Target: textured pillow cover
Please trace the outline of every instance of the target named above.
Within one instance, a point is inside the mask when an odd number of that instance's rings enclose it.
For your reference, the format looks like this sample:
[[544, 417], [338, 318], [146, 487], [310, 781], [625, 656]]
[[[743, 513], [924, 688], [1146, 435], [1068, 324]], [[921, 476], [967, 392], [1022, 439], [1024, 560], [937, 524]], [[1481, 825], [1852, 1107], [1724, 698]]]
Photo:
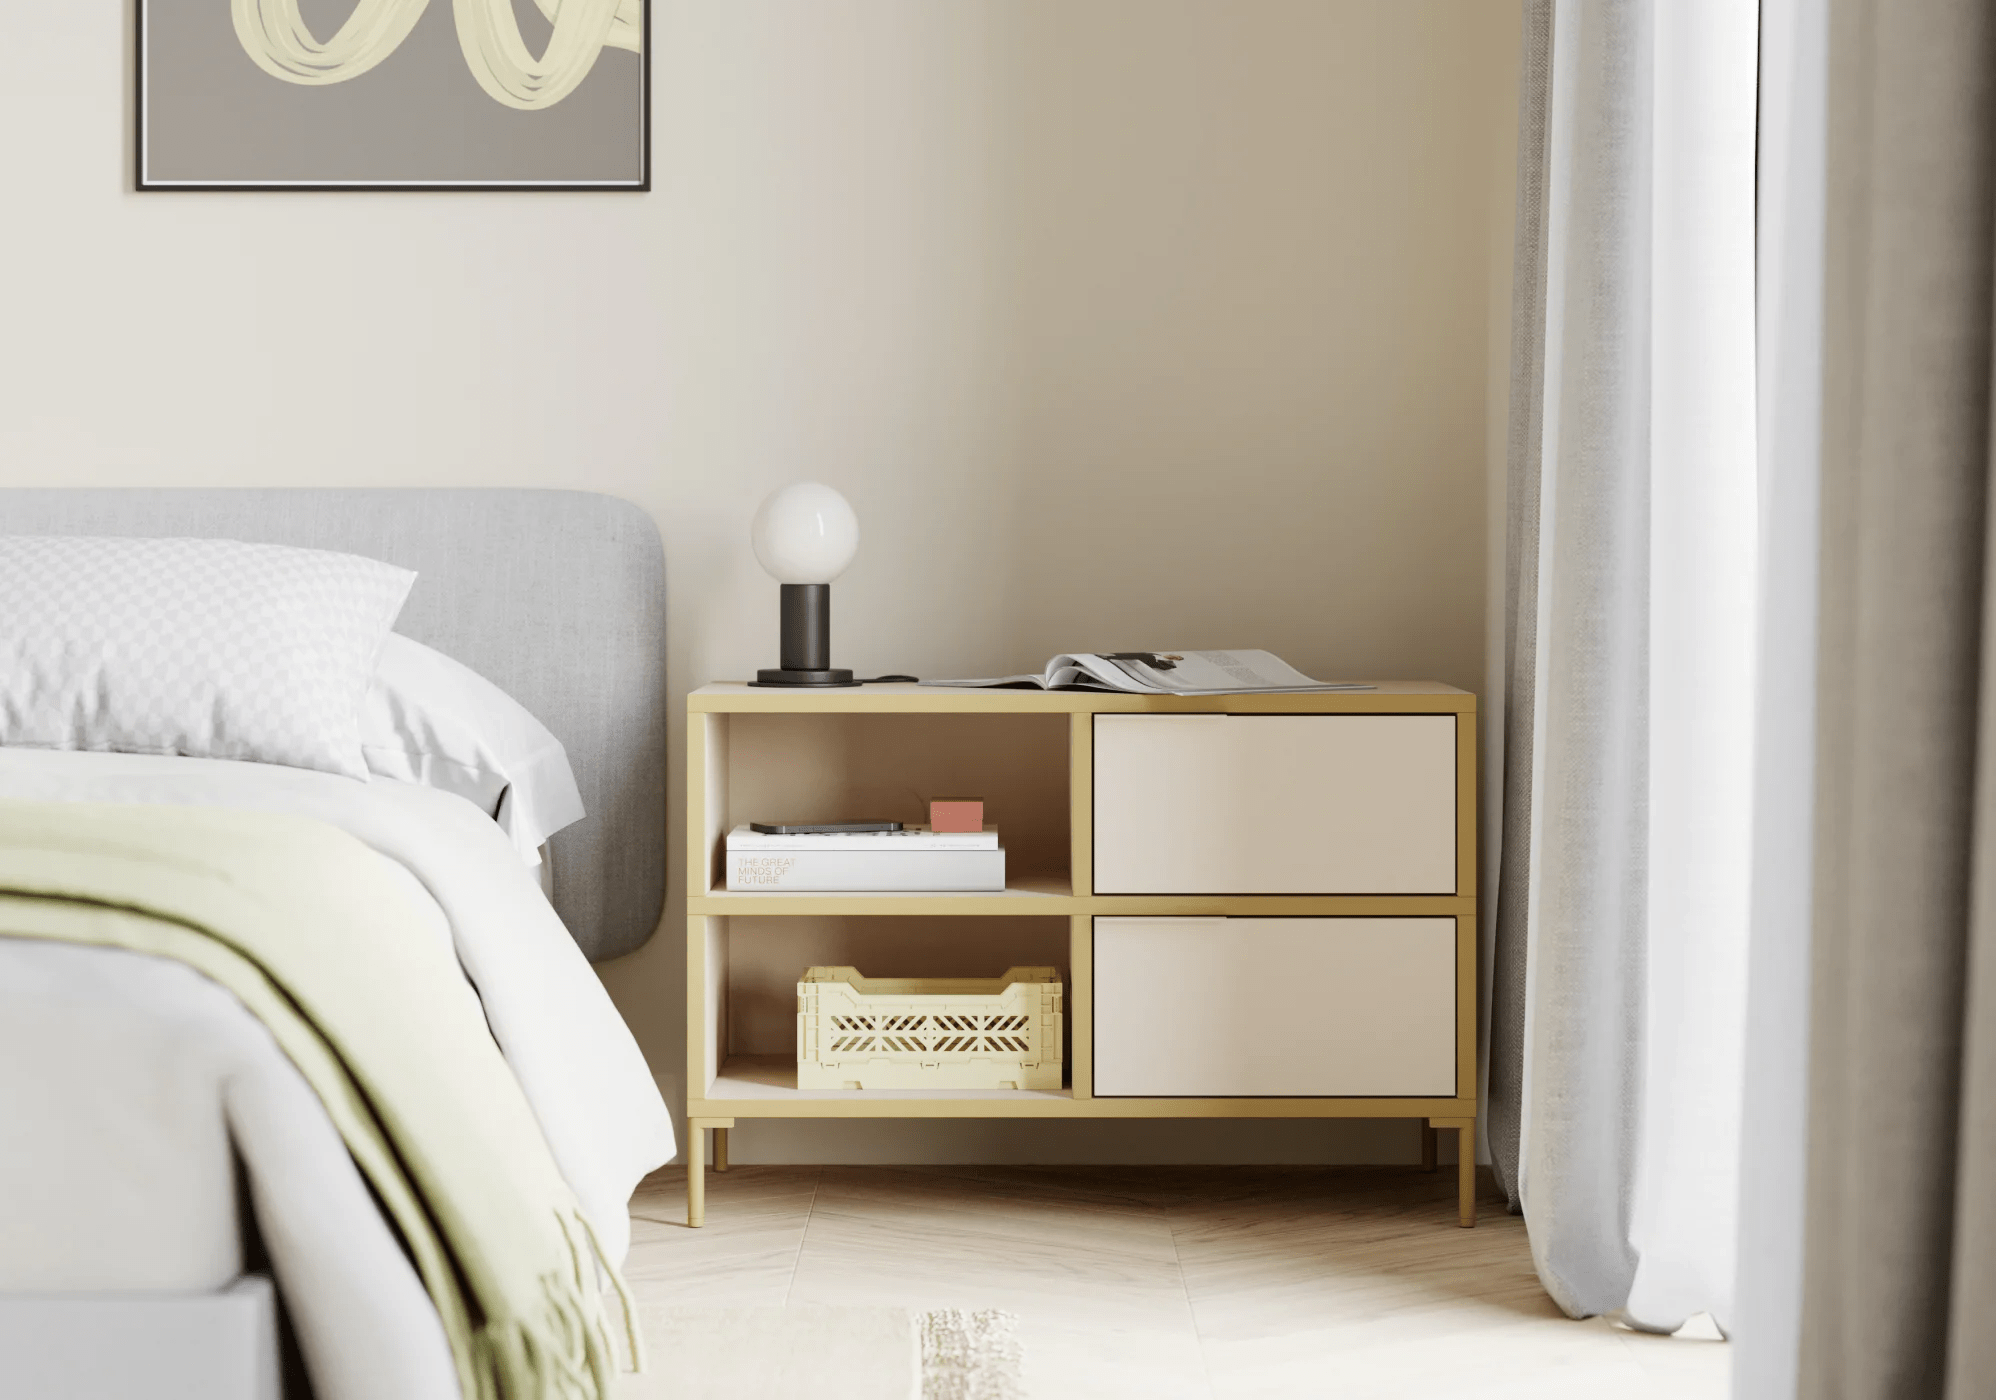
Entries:
[[540, 862], [539, 847], [557, 831], [582, 818], [585, 813], [571, 765], [560, 742], [532, 713], [491, 681], [453, 658], [399, 634], [387, 635], [361, 711], [362, 752], [370, 773], [458, 793], [495, 818], [529, 866]]
[[359, 740], [358, 712], [379, 651], [416, 577], [411, 571], [354, 555], [225, 540], [0, 536], [0, 745], [198, 756], [253, 761], [367, 777]]

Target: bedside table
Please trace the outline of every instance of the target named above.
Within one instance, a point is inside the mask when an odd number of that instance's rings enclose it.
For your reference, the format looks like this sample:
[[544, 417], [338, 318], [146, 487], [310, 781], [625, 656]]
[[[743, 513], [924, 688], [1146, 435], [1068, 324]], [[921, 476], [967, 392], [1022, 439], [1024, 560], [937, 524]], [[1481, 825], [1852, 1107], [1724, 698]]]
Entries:
[[[715, 1170], [727, 1170], [727, 1131], [741, 1118], [1409, 1118], [1421, 1121], [1424, 1165], [1434, 1167], [1437, 1129], [1458, 1133], [1459, 1223], [1474, 1224], [1476, 908], [1475, 696], [1442, 684], [1384, 682], [1372, 691], [1188, 697], [878, 685], [808, 693], [711, 684], [688, 696], [688, 1224], [704, 1221], [703, 1134], [713, 1129]], [[853, 964], [876, 976], [967, 976], [1043, 962], [1067, 967], [1070, 1076], [1061, 1090], [799, 1090], [791, 1034], [797, 977], [807, 965]], [[737, 892], [724, 888], [724, 836], [736, 822], [910, 816], [929, 792], [980, 793], [1008, 852], [1007, 889], [989, 894]]]

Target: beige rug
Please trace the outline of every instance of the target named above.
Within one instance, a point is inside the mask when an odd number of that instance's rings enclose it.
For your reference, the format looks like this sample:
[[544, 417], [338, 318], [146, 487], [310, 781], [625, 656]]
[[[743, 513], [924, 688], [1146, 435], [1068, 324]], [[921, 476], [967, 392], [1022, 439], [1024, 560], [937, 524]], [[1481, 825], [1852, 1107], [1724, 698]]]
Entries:
[[804, 1306], [785, 1308], [645, 1308], [640, 1311], [647, 1353], [646, 1373], [623, 1376], [622, 1400], [755, 1400], [808, 1396], [813, 1400], [1025, 1400], [1015, 1319], [1006, 1313], [945, 1310], [924, 1313], [892, 1308]]
[[1017, 1318], [1006, 1312], [947, 1309], [916, 1314], [922, 1354], [922, 1400], [1024, 1400], [1022, 1348], [1017, 1335]]

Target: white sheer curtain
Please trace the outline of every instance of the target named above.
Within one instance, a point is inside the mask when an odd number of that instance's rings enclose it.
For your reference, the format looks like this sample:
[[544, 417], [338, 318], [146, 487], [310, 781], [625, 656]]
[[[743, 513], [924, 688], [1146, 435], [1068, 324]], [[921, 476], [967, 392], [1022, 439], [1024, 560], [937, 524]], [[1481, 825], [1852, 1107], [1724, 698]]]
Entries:
[[1757, 7], [1734, 0], [1527, 0], [1526, 42], [1547, 48], [1543, 89], [1527, 81], [1520, 160], [1543, 162], [1543, 179], [1521, 176], [1520, 320], [1514, 345], [1509, 608], [1506, 702], [1509, 735], [1492, 1018], [1492, 1150], [1499, 1173], [1526, 1217], [1536, 1264], [1549, 1293], [1572, 1315], [1614, 1313], [1641, 1327], [1672, 1331], [1695, 1311], [1728, 1319], [1732, 1301], [1747, 951], [1755, 637], [1754, 220]]
[[1758, 226], [1759, 375], [1761, 483], [1760, 716], [1756, 758], [1755, 862], [1744, 1117], [1734, 1394], [1742, 1400], [1772, 1400], [1796, 1394], [1803, 1244], [1814, 781], [1820, 418], [1821, 413], [1827, 46], [1826, 0], [1762, 0]]
[[1757, 48], [1756, 6], [1736, 0], [1665, 0], [1656, 7], [1654, 297], [1651, 426], [1650, 724], [1650, 867], [1643, 1116], [1631, 1235], [1640, 1260], [1626, 1310], [1634, 1320], [1672, 1326], [1696, 1311], [1731, 1314], [1747, 976], [1754, 710], [1757, 517], [1754, 352], [1754, 239]]

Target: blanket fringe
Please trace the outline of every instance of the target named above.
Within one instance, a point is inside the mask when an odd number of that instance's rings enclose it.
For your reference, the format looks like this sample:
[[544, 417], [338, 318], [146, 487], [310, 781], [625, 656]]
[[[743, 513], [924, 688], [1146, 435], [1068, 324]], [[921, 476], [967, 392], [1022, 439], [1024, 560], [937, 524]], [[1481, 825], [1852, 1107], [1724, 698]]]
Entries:
[[576, 1211], [576, 1218], [582, 1225], [595, 1262], [609, 1278], [618, 1296], [632, 1373], [642, 1373], [647, 1368], [641, 1328], [638, 1323], [633, 1295], [620, 1270], [608, 1258], [598, 1236], [586, 1214]]
[[[518, 1320], [477, 1329], [473, 1341], [476, 1400], [614, 1400], [617, 1370], [615, 1350], [593, 1272], [600, 1265], [618, 1293], [633, 1372], [644, 1369], [644, 1357], [634, 1300], [620, 1272], [611, 1265], [587, 1216], [577, 1210], [556, 1212], [557, 1223], [571, 1251], [571, 1271], [544, 1275], [541, 1280], [545, 1310], [537, 1325]], [[534, 1377], [531, 1395], [501, 1394], [502, 1376]]]

